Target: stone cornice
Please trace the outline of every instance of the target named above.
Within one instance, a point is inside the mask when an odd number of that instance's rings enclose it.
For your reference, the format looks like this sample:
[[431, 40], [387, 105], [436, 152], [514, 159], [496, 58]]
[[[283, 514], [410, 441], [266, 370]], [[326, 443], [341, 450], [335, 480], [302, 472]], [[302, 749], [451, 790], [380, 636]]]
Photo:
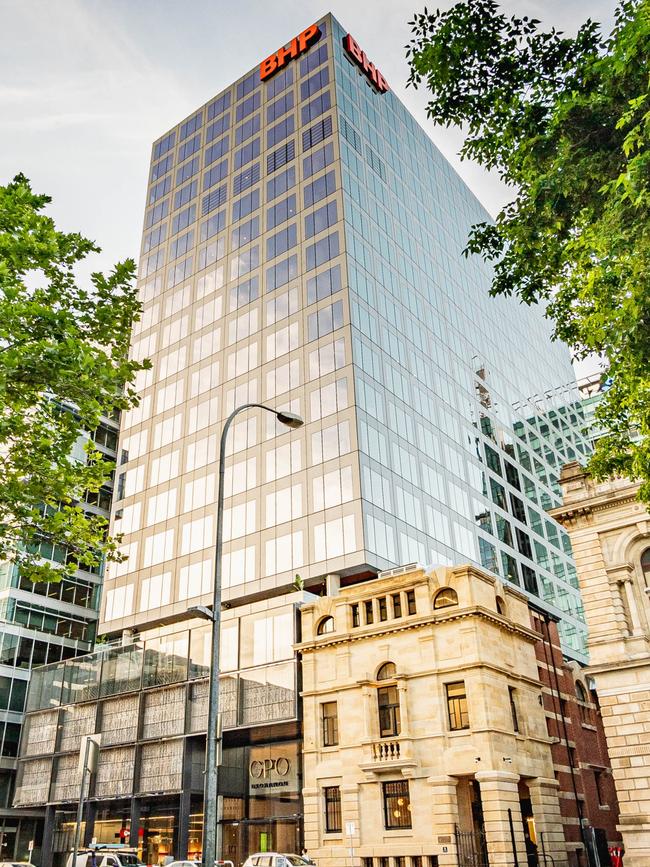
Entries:
[[615, 489], [595, 494], [573, 501], [569, 500], [561, 506], [548, 510], [548, 514], [560, 522], [565, 521], [577, 521], [581, 518], [588, 519], [592, 514], [605, 512], [618, 507], [639, 502], [636, 495], [639, 487], [631, 485], [621, 489]]
[[295, 644], [295, 649], [304, 654], [318, 651], [323, 648], [347, 644], [352, 642], [378, 638], [394, 634], [457, 621], [470, 621], [475, 618], [494, 625], [531, 643], [535, 643], [540, 638], [535, 631], [520, 624], [515, 623], [481, 606], [474, 606], [470, 608], [458, 609], [452, 614], [437, 615], [433, 613], [398, 624], [394, 621], [368, 626], [361, 626], [352, 631], [332, 635], [320, 636], [316, 639]]

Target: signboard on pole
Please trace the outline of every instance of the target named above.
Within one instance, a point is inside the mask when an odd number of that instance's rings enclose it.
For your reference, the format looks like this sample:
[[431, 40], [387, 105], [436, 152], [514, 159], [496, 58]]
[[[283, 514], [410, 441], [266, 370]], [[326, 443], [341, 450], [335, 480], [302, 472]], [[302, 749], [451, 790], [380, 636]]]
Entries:
[[82, 737], [80, 747], [78, 771], [81, 776], [86, 770], [95, 773], [97, 769], [101, 739], [101, 734], [83, 735]]

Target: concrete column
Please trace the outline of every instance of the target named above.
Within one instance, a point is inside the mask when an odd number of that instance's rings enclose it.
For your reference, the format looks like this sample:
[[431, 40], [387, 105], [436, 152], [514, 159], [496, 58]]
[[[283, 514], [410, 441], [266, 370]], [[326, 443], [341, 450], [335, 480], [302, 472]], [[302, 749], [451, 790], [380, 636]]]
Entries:
[[[432, 838], [435, 851], [439, 853], [438, 859], [439, 867], [451, 867], [457, 865], [458, 861], [455, 836], [455, 830], [459, 820], [457, 794], [458, 779], [447, 775], [438, 777], [429, 777], [426, 782], [431, 786], [432, 826]], [[442, 850], [446, 848], [446, 853]]]
[[[542, 850], [551, 858], [556, 867], [565, 867], [568, 863], [568, 858], [558, 795], [559, 783], [555, 778], [535, 778], [526, 780], [530, 796], [536, 830], [538, 851], [541, 860]], [[543, 835], [544, 846], [542, 849], [542, 836]]]
[[55, 806], [46, 806], [41, 849], [41, 867], [52, 867], [53, 857], [53, 841], [55, 817]]
[[[527, 860], [522, 818], [518, 792], [519, 775], [503, 771], [480, 771], [475, 774], [475, 780], [479, 782], [486, 838], [490, 867], [501, 865], [511, 867], [515, 863], [512, 838], [513, 834], [519, 867], [525, 867]], [[510, 826], [508, 809], [512, 816], [512, 833]]]

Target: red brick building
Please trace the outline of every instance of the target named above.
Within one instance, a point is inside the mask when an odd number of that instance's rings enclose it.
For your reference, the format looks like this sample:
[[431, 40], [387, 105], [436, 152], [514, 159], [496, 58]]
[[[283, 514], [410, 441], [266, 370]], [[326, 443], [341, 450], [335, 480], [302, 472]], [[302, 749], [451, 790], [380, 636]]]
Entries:
[[[619, 809], [597, 696], [590, 687], [578, 663], [566, 661], [562, 653], [557, 624], [544, 613], [532, 611], [532, 626], [542, 636], [536, 648], [539, 676], [543, 684], [543, 697], [549, 735], [553, 740], [552, 751], [556, 777], [560, 787], [560, 803], [571, 867], [586, 867], [585, 846], [597, 848], [601, 865], [609, 865], [608, 847], [620, 843], [621, 836], [617, 829]], [[583, 833], [579, 827], [582, 819]]]

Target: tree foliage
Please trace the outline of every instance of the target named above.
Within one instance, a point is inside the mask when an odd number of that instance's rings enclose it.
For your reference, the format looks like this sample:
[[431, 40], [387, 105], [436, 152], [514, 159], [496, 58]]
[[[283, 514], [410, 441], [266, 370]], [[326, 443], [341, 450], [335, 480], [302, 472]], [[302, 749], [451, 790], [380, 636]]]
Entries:
[[413, 37], [406, 50], [410, 66], [409, 84], [429, 88], [428, 116], [437, 124], [463, 126], [467, 132], [461, 154], [498, 173], [515, 191], [513, 200], [501, 210], [495, 222], [473, 226], [465, 253], [478, 253], [495, 265], [491, 294], [515, 294], [526, 303], [544, 302], [554, 323], [554, 334], [569, 344], [579, 358], [595, 352], [604, 357], [609, 387], [597, 413], [605, 432], [589, 465], [596, 478], [619, 474], [642, 481], [640, 496], [650, 501], [650, 154], [647, 146], [650, 133], [650, 0], [625, 0], [617, 7], [614, 31], [605, 38], [596, 23], [587, 20], [572, 39], [555, 30], [541, 31], [538, 20], [501, 14], [495, 0], [466, 0], [443, 12], [417, 14], [411, 24]]
[[[100, 248], [79, 234], [58, 232], [52, 219], [42, 213], [51, 198], [33, 193], [28, 179], [21, 175], [0, 189], [0, 560], [17, 563], [23, 575], [34, 581], [52, 581], [73, 574], [78, 565], [96, 567], [104, 556], [119, 560], [115, 540], [107, 537], [105, 519], [83, 513], [84, 491], [98, 491], [115, 466], [103, 458], [86, 433], [96, 430], [101, 418], [137, 404], [132, 377], [144, 365], [128, 359], [130, 327], [141, 311], [134, 287], [135, 265], [131, 259], [117, 265], [110, 275], [92, 274], [89, 289], [76, 285], [75, 266]], [[65, 552], [61, 562], [47, 562], [39, 555], [40, 545]]]

